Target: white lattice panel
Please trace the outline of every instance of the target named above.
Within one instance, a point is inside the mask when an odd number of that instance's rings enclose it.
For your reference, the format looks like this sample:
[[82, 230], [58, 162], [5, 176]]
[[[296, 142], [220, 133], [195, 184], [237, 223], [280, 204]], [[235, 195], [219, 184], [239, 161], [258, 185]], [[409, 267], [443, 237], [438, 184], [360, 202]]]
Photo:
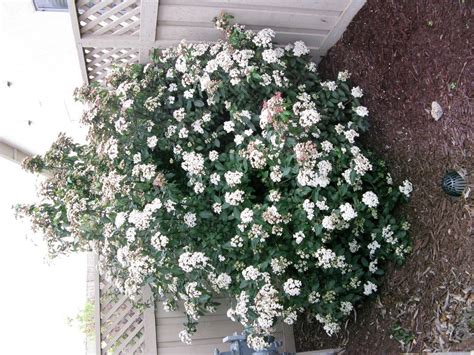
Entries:
[[125, 355], [144, 354], [145, 342], [144, 319], [143, 312], [135, 308], [130, 300], [125, 296], [121, 294], [102, 279], [100, 285], [100, 300], [101, 344], [102, 354], [106, 355], [117, 354]]
[[123, 35], [138, 36], [140, 28], [140, 10], [141, 0], [101, 0], [103, 1], [77, 0], [76, 5], [81, 35], [92, 35], [96, 36], [101, 35]]
[[112, 69], [112, 65], [117, 65], [138, 63], [139, 51], [138, 49], [124, 48], [84, 48], [84, 54], [89, 81], [97, 81], [102, 82], [105, 76]]

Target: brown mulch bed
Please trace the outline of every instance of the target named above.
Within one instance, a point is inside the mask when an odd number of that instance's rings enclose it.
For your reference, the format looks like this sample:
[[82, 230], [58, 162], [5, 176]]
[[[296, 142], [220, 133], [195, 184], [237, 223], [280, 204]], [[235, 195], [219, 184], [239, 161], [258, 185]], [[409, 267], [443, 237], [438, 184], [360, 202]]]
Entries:
[[[323, 77], [334, 78], [339, 70], [348, 69], [352, 74], [352, 81], [364, 89], [364, 102], [370, 111], [371, 126], [363, 141], [389, 163], [394, 177], [399, 179], [410, 178], [415, 189], [410, 203], [400, 212], [409, 216], [414, 251], [402, 267], [391, 268], [386, 275], [379, 296], [359, 306], [338, 336], [328, 337], [316, 322], [303, 317], [295, 327], [295, 336], [298, 351], [341, 347], [351, 354], [390, 354], [402, 351], [443, 350], [470, 350], [474, 348], [474, 292], [473, 288], [474, 238], [472, 231], [472, 192], [469, 198], [453, 199], [443, 193], [440, 187], [441, 178], [448, 169], [466, 169], [471, 185], [474, 181], [474, 126], [470, 102], [473, 96], [473, 57], [470, 40], [473, 36], [473, 1], [437, 0], [369, 0], [349, 26], [343, 37], [322, 61], [320, 71]], [[429, 115], [432, 100], [439, 102], [445, 113], [438, 122]], [[403, 346], [393, 335], [400, 340], [406, 339]]]

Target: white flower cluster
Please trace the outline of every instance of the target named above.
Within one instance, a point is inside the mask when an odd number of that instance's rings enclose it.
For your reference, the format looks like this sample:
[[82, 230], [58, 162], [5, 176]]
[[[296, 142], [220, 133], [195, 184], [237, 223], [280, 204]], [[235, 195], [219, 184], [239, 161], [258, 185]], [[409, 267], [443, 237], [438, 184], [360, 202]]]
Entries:
[[411, 192], [413, 191], [413, 187], [412, 183], [408, 180], [405, 180], [401, 186], [399, 186], [399, 191], [407, 197], [410, 197]]
[[377, 196], [374, 192], [370, 191], [368, 191], [364, 193], [362, 197], [362, 202], [366, 205], [371, 208], [375, 208], [379, 203], [378, 197]]
[[224, 175], [226, 182], [227, 183], [229, 187], [234, 187], [241, 183], [241, 180], [244, 174], [242, 172], [236, 171], [229, 171], [224, 174]]
[[341, 217], [346, 221], [349, 221], [357, 217], [357, 212], [355, 211], [350, 203], [346, 203], [339, 206], [339, 209], [341, 213]]
[[186, 272], [191, 272], [195, 269], [202, 269], [207, 266], [209, 259], [204, 253], [200, 252], [195, 252], [193, 253], [189, 252], [185, 252], [179, 256], [178, 264], [181, 269]]
[[292, 296], [297, 296], [299, 295], [301, 291], [302, 283], [300, 280], [297, 280], [290, 278], [283, 284], [283, 287], [284, 291], [287, 295]]
[[155, 249], [159, 251], [162, 250], [166, 247], [169, 242], [169, 238], [163, 235], [159, 232], [158, 232], [154, 234], [151, 239], [151, 244]]
[[187, 152], [183, 153], [183, 161], [181, 165], [183, 169], [189, 173], [191, 175], [200, 175], [203, 173], [204, 165], [204, 159], [202, 155], [203, 154], [192, 152]]

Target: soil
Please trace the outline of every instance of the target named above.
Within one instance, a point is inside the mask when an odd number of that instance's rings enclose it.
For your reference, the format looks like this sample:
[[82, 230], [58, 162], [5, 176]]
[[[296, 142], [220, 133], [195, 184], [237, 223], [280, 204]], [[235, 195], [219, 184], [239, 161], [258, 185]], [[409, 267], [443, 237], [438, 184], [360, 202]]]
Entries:
[[[402, 351], [470, 350], [474, 348], [474, 276], [473, 191], [468, 198], [451, 198], [442, 191], [439, 183], [447, 170], [464, 170], [472, 188], [474, 180], [474, 127], [471, 102], [473, 95], [473, 57], [471, 43], [473, 36], [473, 1], [464, 0], [368, 0], [349, 26], [342, 38], [323, 59], [319, 68], [323, 78], [333, 79], [340, 70], [348, 69], [352, 74], [351, 81], [364, 89], [364, 104], [369, 108], [371, 127], [362, 142], [375, 151], [389, 163], [394, 179], [400, 182], [408, 177], [414, 186], [411, 202], [399, 212], [409, 216], [414, 251], [402, 267], [390, 267], [378, 296], [359, 306], [337, 336], [328, 337], [316, 322], [303, 316], [294, 328], [297, 350], [302, 351], [329, 348], [345, 348], [345, 354], [390, 354]], [[445, 114], [436, 122], [430, 115], [432, 101], [438, 101]]]

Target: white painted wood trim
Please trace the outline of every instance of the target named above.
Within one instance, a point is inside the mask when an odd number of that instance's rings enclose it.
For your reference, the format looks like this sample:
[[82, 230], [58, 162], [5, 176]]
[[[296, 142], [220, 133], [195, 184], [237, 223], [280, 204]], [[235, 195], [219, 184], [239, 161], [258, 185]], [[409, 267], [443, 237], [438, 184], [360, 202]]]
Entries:
[[95, 333], [96, 355], [102, 355], [101, 342], [102, 344], [101, 331], [101, 309], [100, 294], [101, 296], [100, 287], [100, 277], [98, 267], [98, 257], [96, 254], [94, 257], [94, 264], [96, 269], [94, 282], [95, 290]]
[[150, 51], [156, 38], [156, 33], [158, 14], [159, 0], [142, 0], [141, 4], [140, 19], [140, 40], [139, 63], [145, 63], [149, 61]]
[[292, 353], [296, 352], [296, 348], [294, 336], [293, 327], [288, 325], [284, 323], [282, 323], [283, 339], [283, 351]]
[[145, 309], [143, 313], [144, 328], [145, 348], [145, 355], [157, 355], [157, 345], [156, 326], [155, 309], [153, 295], [148, 284], [143, 289], [143, 302], [151, 305]]
[[339, 20], [334, 26], [322, 44], [319, 49], [319, 55], [324, 56], [328, 53], [327, 52], [342, 36], [347, 27], [353, 18], [364, 5], [366, 2], [366, 0], [354, 0], [350, 1], [340, 17]]
[[69, 12], [71, 18], [72, 28], [74, 36], [76, 48], [78, 55], [80, 68], [83, 79], [86, 84], [89, 84], [89, 78], [86, 66], [86, 63], [83, 48], [81, 41], [80, 25], [79, 24], [77, 9], [76, 5], [75, 0], [68, 0], [68, 4]]
[[32, 155], [8, 143], [1, 141], [0, 142], [0, 157], [2, 157], [16, 163], [21, 164], [21, 162], [27, 157]]

